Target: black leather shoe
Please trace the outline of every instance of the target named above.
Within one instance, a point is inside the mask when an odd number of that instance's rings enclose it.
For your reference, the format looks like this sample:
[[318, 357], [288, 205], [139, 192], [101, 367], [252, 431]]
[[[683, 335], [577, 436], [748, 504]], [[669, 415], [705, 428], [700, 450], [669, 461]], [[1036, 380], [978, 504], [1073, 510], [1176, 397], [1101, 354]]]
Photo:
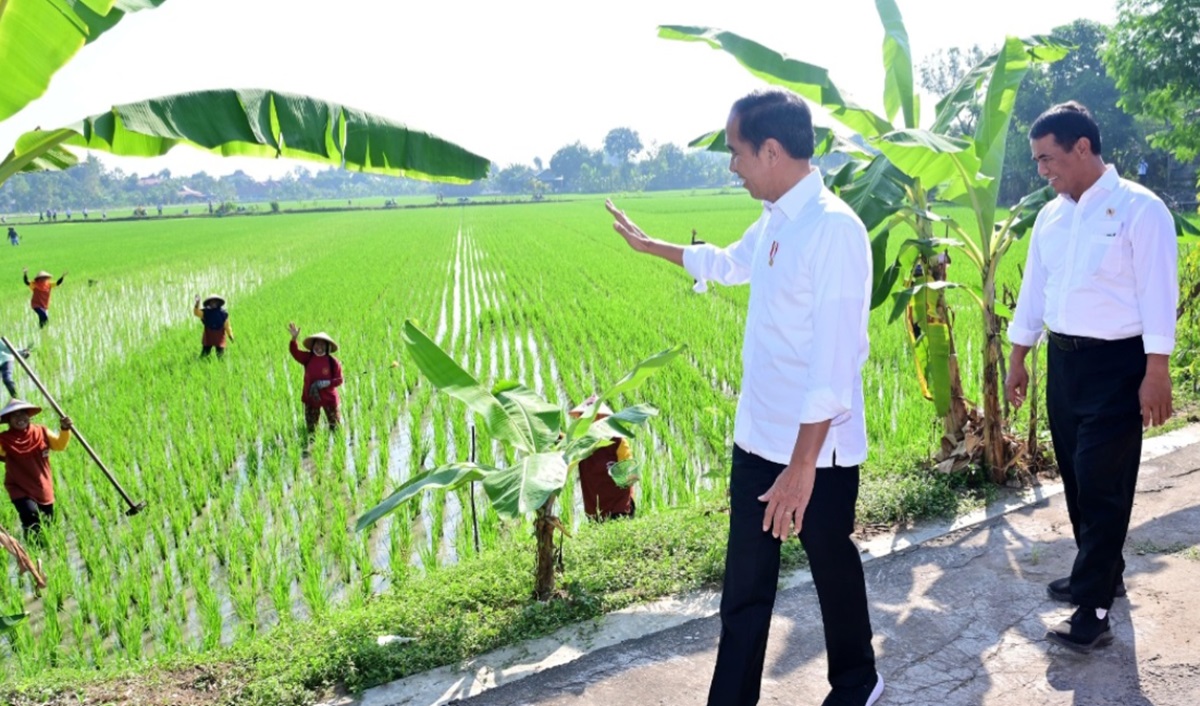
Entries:
[[1046, 636], [1051, 642], [1075, 651], [1087, 654], [1098, 648], [1106, 646], [1114, 640], [1107, 615], [1104, 619], [1096, 617], [1095, 608], [1078, 607], [1069, 620], [1063, 621], [1047, 632]]
[[884, 681], [877, 671], [872, 682], [853, 688], [835, 687], [822, 703], [822, 706], [871, 706], [877, 702], [884, 690]]
[[[1072, 603], [1070, 587], [1070, 576], [1051, 581], [1047, 586], [1047, 592], [1050, 598], [1061, 602]], [[1117, 598], [1124, 598], [1127, 594], [1126, 587], [1123, 580], [1123, 577], [1119, 577], [1115, 588], [1114, 595]]]

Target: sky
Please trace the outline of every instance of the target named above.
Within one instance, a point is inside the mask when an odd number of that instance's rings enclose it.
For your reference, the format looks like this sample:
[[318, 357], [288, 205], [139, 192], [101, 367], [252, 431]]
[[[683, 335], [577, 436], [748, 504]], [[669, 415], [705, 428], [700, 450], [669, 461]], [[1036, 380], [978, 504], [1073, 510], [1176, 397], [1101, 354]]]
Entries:
[[[680, 145], [723, 124], [731, 102], [764, 84], [728, 55], [699, 44], [658, 39], [659, 24], [706, 26], [732, 31], [803, 61], [826, 67], [843, 94], [882, 113], [882, 28], [872, 0], [610, 0], [602, 4], [540, 0], [407, 2], [388, 0], [170, 0], [157, 9], [133, 14], [57, 73], [46, 94], [0, 126], [0, 147], [4, 152], [26, 129], [67, 125], [118, 104], [171, 93], [212, 88], [265, 88], [306, 94], [373, 112], [449, 139], [503, 166], [549, 159], [558, 148], [577, 140], [598, 149], [610, 128], [624, 126], [637, 130], [645, 146], [673, 142]], [[940, 49], [978, 44], [989, 50], [1009, 35], [1029, 36], [1083, 17], [1108, 24], [1115, 19], [1115, 0], [1009, 0], [1005, 4], [971, 0], [898, 0], [909, 34], [915, 64]], [[181, 146], [154, 160], [101, 156], [107, 165], [146, 175], [167, 168], [174, 174], [246, 172], [260, 179], [280, 176], [300, 164], [316, 170], [320, 164], [277, 160], [223, 159]], [[932, 117], [933, 99], [924, 101], [926, 118]]]

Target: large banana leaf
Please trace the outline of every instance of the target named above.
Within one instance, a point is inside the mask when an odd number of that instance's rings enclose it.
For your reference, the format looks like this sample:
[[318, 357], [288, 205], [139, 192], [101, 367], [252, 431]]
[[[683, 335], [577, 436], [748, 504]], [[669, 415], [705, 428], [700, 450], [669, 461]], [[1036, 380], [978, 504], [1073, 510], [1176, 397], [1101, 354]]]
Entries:
[[78, 161], [74, 154], [62, 147], [62, 143], [74, 134], [68, 130], [40, 131], [23, 135], [18, 141], [16, 146], [0, 165], [0, 185], [17, 172], [30, 171], [61, 170], [75, 165]]
[[970, 140], [955, 138], [922, 130], [906, 130], [893, 131], [881, 137], [873, 143], [894, 166], [912, 179], [919, 179], [926, 190], [941, 186], [945, 186], [940, 198], [950, 201], [960, 197], [976, 185], [987, 182], [987, 178], [979, 174], [980, 163]]
[[843, 97], [824, 68], [789, 58], [767, 47], [733, 33], [713, 28], [665, 25], [659, 27], [659, 36], [666, 39], [706, 43], [714, 49], [725, 50], [754, 75], [772, 84], [783, 87], [826, 108], [835, 119], [865, 137], [881, 135], [893, 129], [889, 122], [871, 111]]
[[906, 187], [912, 184], [912, 178], [897, 168], [884, 156], [878, 155], [869, 162], [854, 160], [836, 169], [829, 174], [826, 182], [859, 216], [870, 233], [907, 203]]
[[915, 349], [917, 362], [926, 385], [926, 395], [933, 401], [937, 415], [943, 417], [948, 414], [951, 406], [949, 356], [950, 326], [944, 323], [923, 323], [921, 337], [917, 340]]
[[417, 497], [425, 490], [456, 487], [466, 483], [483, 479], [486, 475], [498, 472], [496, 468], [468, 462], [454, 462], [425, 473], [412, 477], [379, 504], [359, 517], [356, 523], [356, 531], [363, 531], [391, 512], [402, 503]]
[[[123, 105], [64, 129], [74, 132], [62, 144], [97, 149], [124, 156], [161, 156], [179, 144], [187, 144], [224, 156], [283, 157], [311, 160], [365, 172], [456, 183], [462, 183], [487, 176], [488, 160], [430, 134], [414, 130], [386, 118], [311, 97], [256, 89], [220, 89], [179, 94]], [[37, 130], [22, 136], [13, 155], [18, 158], [30, 156], [20, 146], [37, 143], [38, 136], [56, 132]]]
[[563, 428], [563, 413], [560, 408], [545, 401], [533, 391], [522, 385], [511, 381], [502, 381], [491, 391], [493, 395], [520, 430], [523, 435], [532, 440], [534, 451], [546, 451], [556, 443]]
[[44, 94], [53, 75], [70, 61], [85, 44], [93, 41], [117, 23], [128, 13], [159, 6], [166, 0], [0, 0], [0, 121], [9, 118], [30, 102]]
[[410, 320], [406, 320], [402, 332], [402, 337], [419, 370], [440, 391], [466, 404], [468, 408], [482, 417], [485, 427], [492, 438], [511, 444], [518, 449], [527, 453], [534, 451], [534, 441], [531, 435], [524, 434], [505, 408], [494, 396], [451, 358], [433, 341]]
[[639, 387], [651, 376], [673, 361], [686, 349], [686, 345], [680, 344], [650, 357], [638, 363], [635, 368], [597, 398], [589, 413], [583, 415], [578, 419], [574, 420], [568, 429], [567, 436], [573, 440], [583, 435], [594, 421], [601, 403], [613, 400], [617, 395], [629, 392]]
[[[936, 113], [934, 124], [929, 128], [931, 132], [943, 133], [947, 132], [955, 117], [970, 105], [990, 75], [1002, 53], [1007, 54], [1008, 42], [998, 50], [987, 56], [961, 79], [954, 89], [940, 100], [935, 107]], [[1040, 62], [1052, 62], [1062, 58], [1070, 51], [1069, 47], [1048, 36], [1039, 35], [1020, 40], [1031, 59]]]
[[567, 478], [568, 466], [560, 452], [547, 452], [524, 456], [511, 467], [487, 474], [483, 479], [483, 487], [498, 515], [508, 519], [515, 519], [538, 509], [553, 495], [560, 492]]
[[918, 124], [918, 101], [913, 89], [913, 76], [911, 52], [908, 35], [899, 9], [894, 0], [876, 0], [876, 7], [885, 30], [883, 49], [883, 59], [885, 70], [884, 104], [888, 121], [894, 124], [897, 113], [903, 112], [904, 128], [916, 128]]

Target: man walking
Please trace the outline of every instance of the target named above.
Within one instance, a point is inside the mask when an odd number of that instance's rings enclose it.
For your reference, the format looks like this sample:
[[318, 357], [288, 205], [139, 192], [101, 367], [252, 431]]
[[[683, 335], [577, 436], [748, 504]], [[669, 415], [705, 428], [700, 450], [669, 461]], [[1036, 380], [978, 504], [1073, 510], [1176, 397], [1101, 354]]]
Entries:
[[810, 164], [815, 139], [809, 109], [796, 95], [781, 91], [751, 93], [734, 104], [725, 129], [731, 170], [743, 179], [746, 190], [765, 205], [761, 216], [739, 240], [722, 249], [710, 244], [682, 246], [650, 238], [609, 201], [615, 229], [635, 249], [683, 266], [694, 278], [729, 285], [749, 283], [751, 288], [743, 349], [743, 378], [735, 422], [730, 492], [730, 526], [721, 607], [722, 631], [708, 701], [709, 706], [751, 706], [757, 703], [778, 579], [781, 542], [797, 533], [807, 553], [822, 614], [831, 690], [823, 705], [867, 706], [878, 701], [884, 682], [876, 672], [864, 577], [858, 550], [852, 540], [860, 464], [867, 456], [861, 369], [868, 353], [867, 324], [872, 277], [870, 248], [866, 230], [850, 208], [824, 187], [820, 172]]
[[1072, 616], [1047, 632], [1050, 641], [1084, 653], [1112, 642], [1108, 613], [1115, 597], [1124, 596], [1122, 549], [1130, 520], [1140, 459], [1142, 427], [1162, 425], [1173, 413], [1169, 360], [1174, 344], [1177, 297], [1177, 248], [1173, 220], [1166, 206], [1148, 189], [1119, 177], [1114, 167], [1103, 162], [1099, 127], [1084, 106], [1072, 101], [1051, 107], [1034, 122], [1029, 133], [1033, 159], [1058, 196], [1039, 213], [1033, 229], [1018, 304], [1007, 333], [1013, 345], [1006, 385], [1008, 401], [1019, 407], [1027, 392], [1026, 354], [1048, 330], [1047, 406], [1051, 433], [1078, 552], [1070, 576], [1049, 583], [1050, 597], [1079, 606]]

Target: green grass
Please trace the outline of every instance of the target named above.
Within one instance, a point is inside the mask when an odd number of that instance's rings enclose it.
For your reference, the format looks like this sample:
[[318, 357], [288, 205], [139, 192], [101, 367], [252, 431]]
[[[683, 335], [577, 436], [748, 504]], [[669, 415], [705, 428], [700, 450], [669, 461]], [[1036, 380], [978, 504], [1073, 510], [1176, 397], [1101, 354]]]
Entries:
[[[44, 560], [51, 584], [35, 604], [27, 582], [0, 581], [0, 609], [34, 614], [0, 646], [6, 657], [0, 678], [26, 694], [171, 666], [220, 665], [244, 699], [281, 703], [332, 682], [356, 688], [447, 662], [659, 595], [712, 583], [719, 575], [725, 532], [723, 514], [748, 289], [715, 287], [698, 297], [685, 271], [633, 253], [614, 232], [598, 196], [568, 202], [132, 221], [30, 227], [19, 248], [5, 248], [0, 310], [15, 344], [37, 343], [32, 364], [131, 494], [151, 504], [136, 518], [124, 518], [120, 501], [77, 445], [53, 457], [62, 523], [51, 530]], [[632, 447], [645, 469], [637, 490], [639, 520], [597, 528], [585, 525], [574, 480], [565, 489], [561, 516], [578, 537], [566, 541], [565, 600], [543, 606], [530, 603], [532, 550], [529, 522], [503, 523], [485, 503], [478, 509], [483, 556], [475, 557], [464, 491], [430, 493], [358, 536], [351, 531], [356, 518], [414, 472], [465, 456], [470, 439], [466, 412], [424, 383], [399, 342], [399, 326], [411, 316], [480, 379], [516, 378], [565, 407], [625, 373], [638, 360], [678, 342], [690, 345], [686, 357], [648, 382], [636, 395], [662, 410]], [[872, 354], [864, 371], [870, 456], [864, 467], [858, 514], [864, 523], [887, 524], [964, 512], [989, 499], [995, 490], [974, 475], [937, 476], [923, 469], [940, 436], [931, 405], [920, 394], [902, 329], [888, 323], [886, 305], [871, 314]], [[651, 234], [684, 243], [692, 233], [719, 245], [738, 238], [761, 207], [741, 193], [624, 196], [617, 201]], [[299, 401], [300, 369], [286, 354], [288, 321], [334, 335], [345, 371], [342, 430], [304, 441]], [[224, 361], [197, 361], [201, 325], [191, 314], [192, 298], [212, 292], [227, 296], [235, 338]], [[967, 397], [978, 398], [983, 320], [971, 299], [950, 292]], [[52, 300], [50, 328], [39, 332], [19, 277], [21, 267], [71, 272]], [[421, 631], [422, 641], [403, 648], [377, 649], [374, 635]], [[1024, 241], [1005, 260], [999, 281], [1015, 288]], [[484, 463], [499, 458], [501, 450], [481, 430], [477, 454]], [[964, 257], [950, 269], [954, 280], [974, 278]], [[12, 507], [0, 503], [0, 524], [17, 526]], [[17, 375], [22, 394], [39, 402], [31, 383]]]

